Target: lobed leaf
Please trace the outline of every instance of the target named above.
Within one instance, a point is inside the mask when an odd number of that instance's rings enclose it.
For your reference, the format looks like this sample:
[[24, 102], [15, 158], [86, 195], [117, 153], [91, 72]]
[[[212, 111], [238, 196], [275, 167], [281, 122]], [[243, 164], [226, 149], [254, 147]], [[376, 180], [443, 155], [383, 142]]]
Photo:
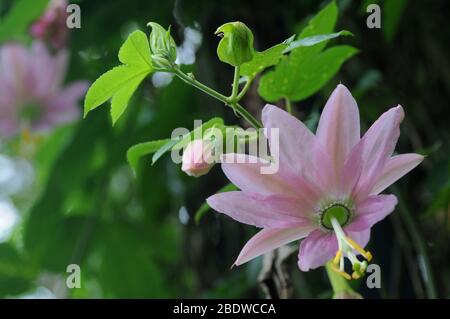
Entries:
[[250, 78], [255, 78], [256, 74], [262, 72], [264, 69], [277, 64], [283, 55], [283, 52], [288, 48], [288, 44], [280, 43], [264, 51], [260, 52], [255, 52], [252, 60], [241, 65], [240, 72], [240, 76], [247, 76]]
[[300, 47], [304, 47], [313, 46], [322, 42], [323, 42], [342, 36], [354, 36], [352, 35], [354, 34], [349, 31], [345, 30], [341, 30], [341, 31], [334, 33], [316, 35], [299, 39], [300, 40], [292, 41], [289, 45], [286, 49], [285, 49], [283, 53], [288, 53], [293, 50]]
[[332, 2], [314, 16], [299, 35], [297, 41], [291, 41], [288, 47], [283, 53], [290, 52], [289, 56], [281, 60], [273, 70], [263, 75], [259, 83], [258, 93], [265, 99], [270, 102], [275, 102], [282, 98], [286, 98], [292, 101], [298, 101], [306, 98], [318, 91], [328, 81], [336, 74], [343, 63], [357, 52], [357, 49], [349, 46], [336, 46], [323, 51], [329, 40], [344, 35], [350, 35], [351, 33], [344, 30], [339, 32], [333, 33], [338, 14], [336, 3]]
[[124, 64], [133, 65], [147, 65], [151, 70], [152, 66], [150, 56], [150, 49], [146, 34], [140, 30], [136, 30], [130, 34], [120, 49], [118, 55], [119, 61]]
[[302, 56], [293, 55], [288, 59], [283, 60], [274, 71], [269, 72], [261, 78], [258, 91], [260, 95], [270, 102], [274, 102], [282, 98], [287, 98], [292, 101], [298, 101], [307, 98], [316, 92], [332, 78], [336, 74], [343, 63], [359, 51], [351, 46], [342, 45], [333, 47], [324, 51], [319, 54], [302, 58]]
[[99, 77], [90, 87], [86, 95], [84, 103], [84, 117], [92, 110], [96, 108], [111, 98], [120, 90], [129, 84], [130, 81], [136, 81], [136, 79], [142, 79], [150, 73], [150, 70], [146, 68], [136, 67], [125, 65], [120, 65], [108, 71]]
[[89, 112], [102, 104], [112, 98], [111, 103], [111, 112], [113, 124], [118, 120], [125, 110], [131, 97], [145, 77], [154, 71], [151, 62], [149, 44], [146, 35], [141, 31], [137, 30], [130, 34], [119, 50], [118, 57], [123, 64], [108, 71], [99, 77], [90, 87], [86, 95], [84, 103], [84, 114], [85, 118]]

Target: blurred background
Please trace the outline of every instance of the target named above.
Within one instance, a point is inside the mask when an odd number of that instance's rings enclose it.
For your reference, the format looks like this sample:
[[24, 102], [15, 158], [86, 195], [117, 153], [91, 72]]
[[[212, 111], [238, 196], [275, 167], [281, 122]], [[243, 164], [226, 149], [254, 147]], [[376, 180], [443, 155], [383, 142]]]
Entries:
[[[218, 60], [216, 54], [218, 39], [213, 33], [222, 23], [238, 20], [245, 22], [254, 32], [256, 49], [263, 50], [299, 32], [309, 19], [329, 2], [309, 0], [207, 1], [180, 0], [72, 1], [81, 7], [81, 28], [68, 30], [60, 26], [60, 12], [45, 1], [0, 0], [0, 129], [0, 296], [31, 298], [232, 298], [265, 297], [259, 281], [263, 263], [261, 258], [231, 270], [230, 266], [246, 241], [256, 230], [208, 210], [197, 224], [194, 215], [206, 198], [228, 183], [217, 164], [206, 177], [190, 178], [166, 156], [152, 166], [150, 157], [142, 158], [135, 178], [126, 160], [126, 150], [136, 143], [168, 137], [175, 127], [192, 128], [194, 119], [206, 120], [216, 115], [225, 118], [227, 124], [239, 123], [231, 110], [178, 80], [159, 73], [147, 79], [135, 94], [125, 114], [113, 128], [108, 107], [99, 107], [83, 120], [81, 114], [86, 84], [117, 64], [117, 52], [129, 33], [137, 28], [149, 33], [146, 23], [151, 20], [170, 27], [179, 48], [179, 61], [200, 80], [221, 92], [229, 92], [233, 69]], [[388, 108], [401, 104], [405, 109], [406, 117], [397, 149], [399, 153], [416, 152], [428, 155], [425, 162], [389, 190], [401, 199], [395, 212], [373, 228], [370, 248], [382, 270], [381, 289], [368, 289], [362, 281], [354, 286], [365, 298], [450, 298], [450, 148], [449, 113], [450, 91], [450, 30], [448, 24], [449, 1], [386, 0], [382, 1], [337, 0], [340, 14], [336, 30], [347, 29], [355, 36], [340, 38], [332, 42], [350, 44], [359, 50], [317, 94], [293, 104], [294, 114], [314, 127], [328, 96], [339, 81], [347, 86], [358, 102], [364, 130]], [[42, 81], [55, 83], [59, 98], [49, 101], [41, 91], [35, 94], [49, 105], [47, 121], [40, 124], [46, 133], [34, 133], [34, 127], [17, 127], [14, 123], [14, 106], [29, 101], [16, 93], [27, 86], [8, 87], [3, 80], [8, 75], [38, 87]], [[304, 274], [297, 269], [295, 252], [285, 263], [291, 278], [294, 298], [331, 298], [332, 292], [324, 267]], [[258, 94], [256, 81], [242, 103], [258, 118], [265, 102]], [[366, 6], [377, 2], [381, 8], [381, 29], [368, 29]], [[68, 264], [78, 264], [81, 268], [81, 288], [69, 290], [66, 286]], [[67, 111], [64, 115], [51, 113], [56, 103], [64, 103]], [[31, 105], [23, 116], [33, 117], [35, 109]], [[35, 45], [39, 38], [46, 48]]]

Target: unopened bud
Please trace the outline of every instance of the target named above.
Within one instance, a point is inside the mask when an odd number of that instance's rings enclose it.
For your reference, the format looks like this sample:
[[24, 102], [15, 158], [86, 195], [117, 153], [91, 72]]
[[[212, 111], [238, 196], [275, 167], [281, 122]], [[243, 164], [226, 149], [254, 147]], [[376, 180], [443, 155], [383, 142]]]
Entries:
[[214, 144], [209, 140], [195, 140], [189, 143], [183, 153], [182, 160], [182, 170], [190, 176], [198, 177], [207, 174], [214, 164], [215, 164], [217, 156], [214, 155]]
[[220, 60], [233, 66], [239, 66], [253, 59], [254, 50], [253, 45], [254, 38], [250, 29], [242, 22], [232, 22], [221, 25], [215, 33], [222, 37], [222, 38], [218, 45], [217, 53]]
[[168, 30], [166, 30], [160, 25], [154, 22], [150, 22], [146, 25], [151, 26], [152, 30], [149, 39], [150, 48], [152, 55], [155, 55], [166, 58], [170, 62], [175, 62], [177, 54], [177, 49], [176, 44], [170, 33], [170, 26]]

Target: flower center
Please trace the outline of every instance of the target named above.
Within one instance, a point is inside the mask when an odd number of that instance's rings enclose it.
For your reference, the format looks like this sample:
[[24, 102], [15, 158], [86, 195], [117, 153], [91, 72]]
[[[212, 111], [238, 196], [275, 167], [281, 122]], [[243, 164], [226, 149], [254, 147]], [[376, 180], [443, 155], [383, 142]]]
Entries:
[[326, 229], [333, 230], [332, 220], [334, 219], [338, 222], [340, 226], [344, 227], [349, 223], [351, 216], [351, 211], [348, 207], [341, 203], [334, 203], [323, 209], [320, 215], [320, 225]]
[[42, 108], [35, 104], [26, 104], [22, 106], [20, 113], [20, 117], [26, 121], [31, 122], [33, 122], [37, 120], [41, 117], [42, 113]]

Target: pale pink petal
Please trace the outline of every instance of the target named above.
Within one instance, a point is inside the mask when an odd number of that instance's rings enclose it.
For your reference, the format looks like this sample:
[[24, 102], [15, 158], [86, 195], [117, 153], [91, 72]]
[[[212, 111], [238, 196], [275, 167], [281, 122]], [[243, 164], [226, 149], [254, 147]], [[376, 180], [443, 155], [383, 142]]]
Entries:
[[362, 154], [364, 163], [363, 164], [362, 174], [359, 182], [357, 188], [358, 195], [356, 197], [357, 201], [363, 200], [370, 192], [379, 175], [382, 175], [382, 170], [386, 162], [393, 152], [400, 134], [399, 126], [404, 117], [403, 107], [399, 106], [392, 108], [380, 116], [380, 117], [369, 129], [363, 137], [361, 143], [364, 143]]
[[63, 109], [66, 107], [70, 108], [73, 104], [77, 104], [78, 101], [82, 99], [86, 92], [89, 86], [89, 82], [85, 81], [75, 81], [77, 82], [72, 82], [67, 86], [63, 89], [59, 91], [57, 95], [52, 99], [53, 108], [59, 109]]
[[[271, 152], [275, 153], [276, 148], [279, 150], [279, 159], [280, 165], [300, 176], [307, 179], [309, 183], [315, 184], [324, 188], [328, 188], [335, 183], [335, 179], [328, 154], [326, 154], [320, 144], [316, 143], [316, 139], [313, 133], [299, 120], [287, 112], [273, 105], [267, 104], [262, 111], [262, 119], [270, 145]], [[274, 129], [279, 131], [278, 139], [273, 140], [274, 133]], [[278, 154], [271, 154], [275, 156]]]
[[55, 60], [55, 82], [57, 86], [61, 86], [66, 75], [69, 61], [69, 54], [67, 50], [61, 49], [63, 50], [58, 51], [54, 58]]
[[22, 95], [27, 93], [26, 89], [33, 80], [33, 79], [29, 77], [28, 71], [31, 66], [32, 62], [26, 48], [16, 43], [10, 43], [2, 46], [0, 52], [0, 72], [4, 80], [6, 80], [15, 90], [17, 95]]
[[223, 213], [240, 222], [262, 228], [286, 228], [288, 227], [311, 224], [309, 218], [313, 212], [308, 210], [305, 204], [295, 198], [283, 195], [263, 195], [239, 191], [233, 191], [229, 192], [219, 193], [208, 198], [207, 202], [211, 207], [219, 212]]
[[39, 97], [45, 97], [56, 93], [59, 89], [62, 83], [67, 70], [68, 56], [66, 49], [59, 51], [56, 55], [52, 56], [49, 52], [44, 43], [40, 41], [35, 41], [32, 46], [32, 51], [35, 62], [30, 69], [30, 76], [34, 76], [35, 80], [33, 91]]
[[393, 195], [379, 195], [375, 196], [371, 196], [362, 202], [357, 205], [356, 210], [356, 215], [350, 224], [346, 228], [346, 230], [354, 232], [355, 231], [362, 231], [370, 228], [376, 223], [382, 220], [388, 215], [393, 212], [397, 203], [397, 198]]
[[84, 96], [88, 87], [88, 82], [84, 81], [78, 81], [72, 83], [57, 94], [52, 100], [47, 103], [46, 112], [43, 117], [43, 121], [48, 121], [55, 125], [70, 122], [79, 119], [80, 115], [80, 110], [78, 101]]
[[308, 235], [301, 243], [298, 258], [299, 258], [298, 263], [300, 270], [305, 271], [319, 267], [323, 265], [334, 257], [338, 249], [338, 245], [336, 237], [333, 232], [325, 232], [321, 230], [315, 230]]
[[372, 189], [371, 194], [377, 195], [406, 174], [413, 169], [423, 161], [424, 157], [418, 154], [411, 153], [409, 154], [403, 154], [391, 157], [392, 158], [388, 159], [383, 169], [381, 176], [379, 176], [375, 184]]
[[0, 75], [0, 144], [2, 140], [14, 136], [19, 131], [20, 127], [17, 117], [16, 101], [14, 91], [9, 83], [4, 79]]
[[310, 226], [301, 226], [297, 227], [284, 229], [274, 229], [268, 228], [260, 231], [247, 242], [234, 263], [236, 265], [240, 265], [247, 262], [252, 259], [257, 257], [291, 242], [303, 238], [309, 234], [314, 228]]
[[348, 89], [344, 85], [339, 84], [330, 97], [327, 102], [321, 116], [316, 133], [317, 139], [325, 148], [326, 151], [334, 163], [334, 167], [337, 172], [341, 171], [348, 156], [353, 148], [360, 139], [360, 123], [358, 106]]
[[338, 195], [341, 197], [344, 197], [352, 195], [361, 175], [363, 166], [362, 151], [364, 144], [363, 140], [362, 142], [356, 144], [353, 148], [345, 163], [340, 175], [339, 184], [339, 191]]
[[318, 190], [314, 190], [311, 186], [300, 178], [285, 171], [284, 167], [280, 166], [278, 171], [273, 174], [262, 174], [262, 168], [267, 167], [270, 163], [262, 159], [252, 156], [244, 154], [226, 154], [221, 157], [222, 167], [225, 174], [231, 182], [243, 191], [253, 192], [263, 194], [285, 194], [295, 196], [303, 193], [315, 199], [319, 196]]
[[[360, 231], [348, 231], [346, 228], [346, 235], [352, 239], [362, 247], [366, 247], [370, 239], [371, 229], [370, 228]], [[355, 253], [359, 255], [360, 254], [356, 251], [354, 251]]]

